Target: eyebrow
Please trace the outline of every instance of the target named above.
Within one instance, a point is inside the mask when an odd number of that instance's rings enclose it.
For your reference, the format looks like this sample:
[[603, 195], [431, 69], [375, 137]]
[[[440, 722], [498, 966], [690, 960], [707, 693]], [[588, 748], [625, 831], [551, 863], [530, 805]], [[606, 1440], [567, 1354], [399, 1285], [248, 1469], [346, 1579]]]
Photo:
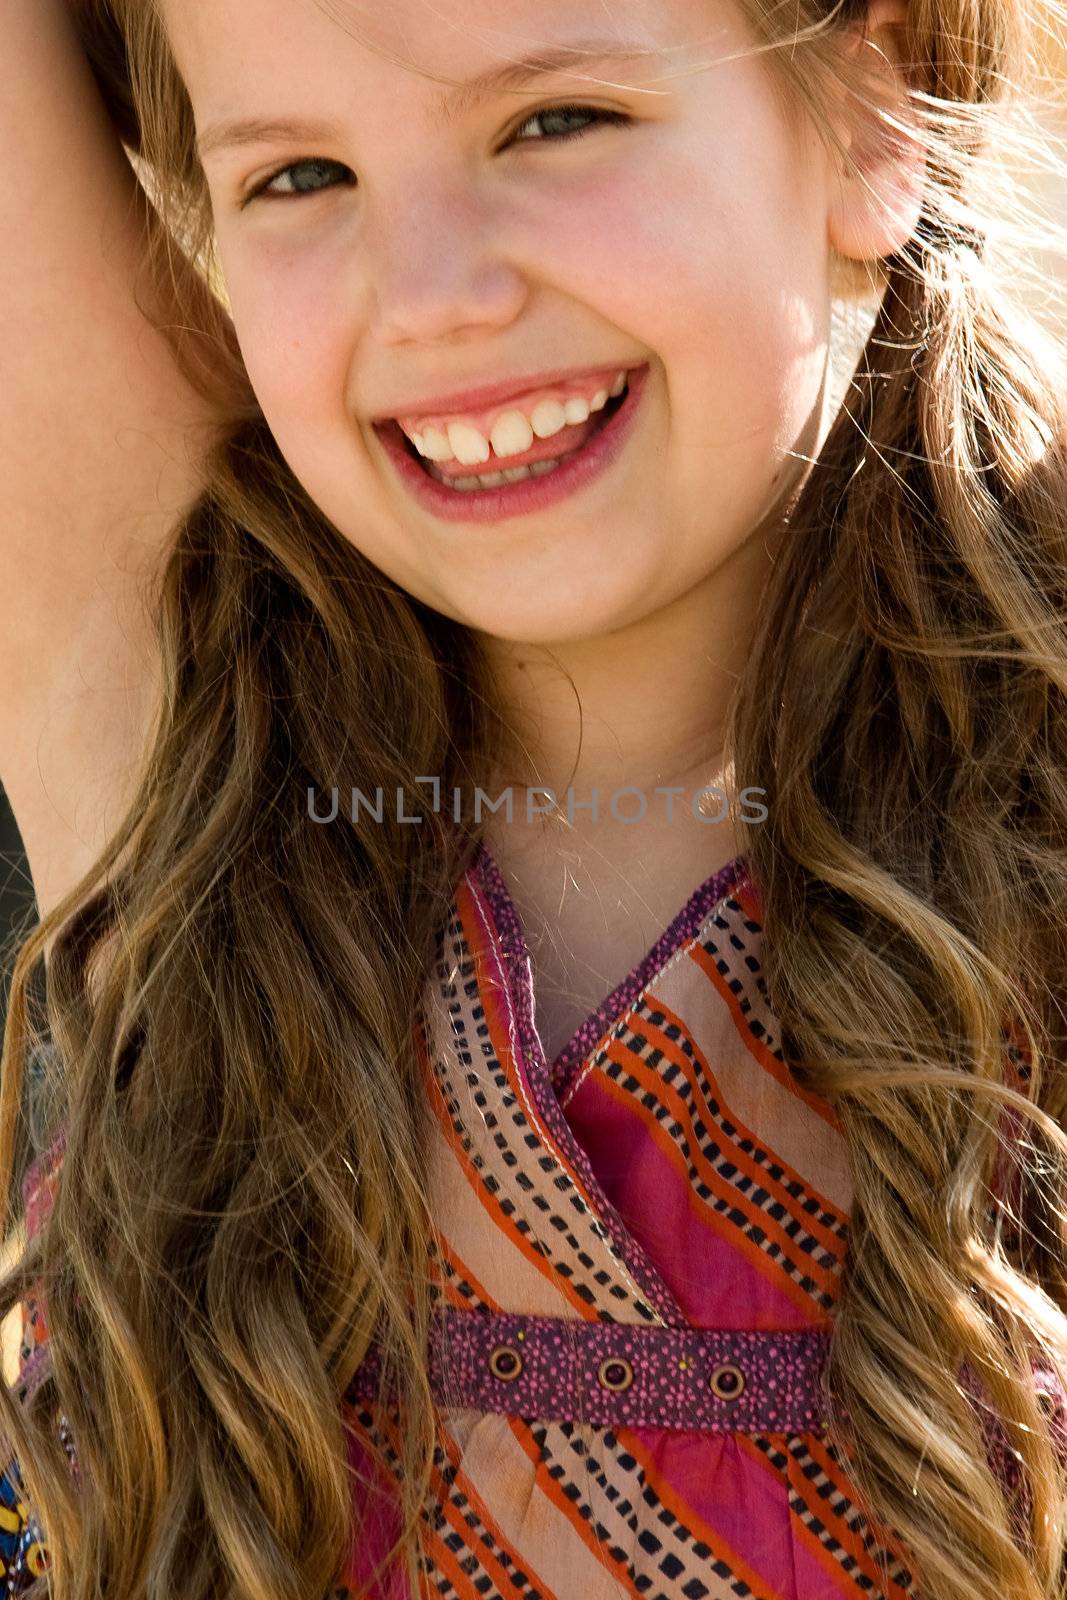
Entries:
[[553, 49], [544, 49], [519, 59], [501, 64], [456, 87], [441, 107], [443, 121], [447, 124], [459, 119], [498, 91], [525, 86], [540, 76], [547, 76], [571, 69], [579, 77], [584, 69], [650, 59], [662, 59], [660, 51], [646, 45], [614, 43], [610, 44], [598, 39], [587, 44], [577, 43]]
[[[577, 43], [553, 49], [546, 49], [496, 66], [453, 88], [439, 108], [439, 119], [444, 126], [450, 126], [499, 92], [527, 85], [539, 77], [570, 70], [580, 75], [585, 70], [641, 60], [663, 60], [661, 52], [645, 44], [606, 43], [601, 40], [587, 44]], [[201, 158], [222, 148], [269, 142], [291, 142], [338, 137], [339, 130], [335, 124], [305, 120], [250, 117], [225, 121], [209, 126], [198, 138], [195, 145]]]

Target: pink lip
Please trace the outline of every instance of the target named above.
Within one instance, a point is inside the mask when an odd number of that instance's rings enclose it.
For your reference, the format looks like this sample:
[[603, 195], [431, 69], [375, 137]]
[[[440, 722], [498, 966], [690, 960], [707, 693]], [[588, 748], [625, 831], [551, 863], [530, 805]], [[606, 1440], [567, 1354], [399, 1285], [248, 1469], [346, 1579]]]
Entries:
[[557, 370], [529, 378], [457, 392], [444, 396], [424, 397], [416, 403], [406, 403], [398, 409], [378, 416], [373, 425], [377, 426], [400, 417], [416, 417], [466, 412], [483, 409], [522, 397], [536, 390], [556, 384], [576, 382], [603, 377], [610, 383], [621, 370], [626, 370], [625, 363], [618, 362], [609, 367]]
[[499, 522], [538, 511], [561, 501], [594, 481], [618, 456], [635, 423], [641, 396], [650, 371], [647, 365], [629, 376], [629, 391], [623, 405], [598, 432], [551, 474], [488, 490], [465, 493], [441, 483], [428, 475], [409, 454], [397, 426], [374, 429], [388, 456], [417, 501], [438, 518], [447, 521], [469, 523]]

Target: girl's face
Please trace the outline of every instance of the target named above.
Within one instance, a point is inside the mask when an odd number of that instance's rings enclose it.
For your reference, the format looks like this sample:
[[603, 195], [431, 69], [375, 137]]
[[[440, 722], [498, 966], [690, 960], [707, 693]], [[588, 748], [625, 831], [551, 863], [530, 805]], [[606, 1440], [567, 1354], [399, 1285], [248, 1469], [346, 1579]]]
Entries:
[[[398, 0], [167, 0], [167, 26], [192, 99], [236, 333], [265, 417], [296, 477], [343, 534], [404, 589], [444, 614], [499, 638], [548, 643], [584, 638], [642, 620], [706, 580], [747, 538], [793, 483], [818, 425], [829, 330], [832, 162], [808, 123], [787, 107], [777, 74], [732, 0], [629, 0], [606, 9], [553, 0]], [[551, 427], [552, 406], [595, 395], [618, 371], [636, 371], [620, 448], [604, 463], [593, 437], [580, 479], [563, 492], [540, 474], [522, 487], [554, 496], [548, 504], [503, 507], [494, 517], [441, 514], [410, 486], [375, 423], [402, 416], [416, 432], [461, 423], [491, 432], [508, 409]], [[541, 57], [603, 39], [605, 60], [582, 57], [523, 86], [455, 101], [455, 86], [532, 52]], [[440, 405], [472, 389], [504, 387], [490, 404]], [[608, 59], [634, 44], [663, 56]]]

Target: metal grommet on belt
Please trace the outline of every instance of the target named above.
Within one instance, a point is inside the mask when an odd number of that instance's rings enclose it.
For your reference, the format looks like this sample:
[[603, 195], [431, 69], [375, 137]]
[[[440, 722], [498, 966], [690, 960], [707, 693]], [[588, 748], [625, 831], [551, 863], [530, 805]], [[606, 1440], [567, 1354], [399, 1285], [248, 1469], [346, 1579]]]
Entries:
[[600, 1363], [597, 1374], [598, 1381], [603, 1388], [613, 1392], [623, 1392], [631, 1386], [634, 1380], [633, 1366], [627, 1359], [620, 1357], [609, 1357]]
[[495, 1347], [488, 1359], [489, 1367], [494, 1376], [503, 1381], [512, 1381], [519, 1377], [523, 1369], [524, 1362], [520, 1352], [510, 1345], [503, 1344]]
[[716, 1367], [710, 1376], [709, 1387], [718, 1398], [725, 1401], [736, 1401], [743, 1393], [747, 1384], [744, 1374], [736, 1365], [727, 1364]]

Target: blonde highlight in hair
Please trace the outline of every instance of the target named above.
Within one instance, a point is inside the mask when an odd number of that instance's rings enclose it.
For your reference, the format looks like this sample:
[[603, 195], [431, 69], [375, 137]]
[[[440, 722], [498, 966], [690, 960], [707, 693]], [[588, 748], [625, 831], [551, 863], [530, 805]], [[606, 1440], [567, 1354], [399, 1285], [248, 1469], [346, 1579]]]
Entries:
[[[0, 1171], [11, 1176], [28, 1059], [42, 1053], [32, 985], [49, 945], [47, 1019], [54, 1046], [45, 1121], [66, 1127], [64, 1171], [52, 1214], [3, 1281], [2, 1315], [40, 1283], [48, 1292], [51, 1371], [24, 1409], [4, 1395], [2, 1418], [49, 1539], [55, 1600], [324, 1600], [360, 1531], [361, 1485], [353, 1486], [338, 1403], [374, 1337], [399, 1403], [403, 1527], [391, 1552], [418, 1593], [418, 1528], [432, 1481], [435, 1435], [426, 1353], [433, 1228], [424, 1192], [422, 1079], [411, 1024], [449, 895], [477, 844], [473, 825], [311, 827], [303, 797], [338, 782], [409, 789], [430, 772], [455, 785], [484, 781], [511, 736], [490, 697], [474, 636], [408, 597], [341, 538], [293, 479], [256, 405], [214, 277], [210, 216], [189, 104], [153, 5], [90, 0], [82, 31], [113, 114], [154, 198], [149, 269], [171, 305], [177, 357], [230, 418], [210, 459], [207, 489], [168, 549], [158, 591], [163, 708], [141, 790], [100, 863], [26, 941], [15, 968], [0, 1087]], [[927, 193], [916, 237], [883, 265], [885, 293], [844, 407], [791, 517], [729, 730], [738, 790], [763, 787], [773, 802], [745, 846], [764, 904], [766, 978], [792, 1071], [838, 1115], [855, 1181], [849, 1257], [828, 1372], [835, 1450], [846, 1456], [869, 1511], [911, 1569], [920, 1600], [1063, 1600], [1067, 1477], [1031, 1376], [1037, 1363], [1067, 1381], [1063, 1007], [1067, 950], [1067, 429], [1056, 342], [1026, 321], [992, 259], [1001, 212], [983, 204], [980, 179], [993, 125], [1028, 59], [1035, 22], [1020, 0], [913, 0], [908, 29], [913, 115], [927, 152]], [[798, 102], [815, 116], [828, 83], [843, 83], [859, 115], [866, 81], [840, 64], [838, 33], [863, 15], [856, 5], [749, 0], [753, 25]], [[54, 1426], [58, 1409], [69, 1419], [89, 1495], [80, 1492]]]
[[1067, 1189], [1064, 1056], [1067, 724], [1067, 422], [1062, 348], [1013, 301], [990, 259], [1010, 229], [984, 198], [994, 139], [1010, 136], [1010, 98], [1028, 53], [1028, 23], [1018, 8], [917, 0], [908, 11], [908, 56], [923, 72], [911, 101], [927, 150], [927, 194], [916, 237], [886, 264], [886, 292], [848, 397], [791, 523], [789, 551], [773, 575], [733, 714], [734, 757], [745, 782], [770, 782], [771, 825], [752, 831], [748, 858], [763, 893], [766, 975], [792, 1071], [836, 1110], [847, 1142], [854, 1187], [848, 1262], [828, 1373], [840, 1446], [869, 1505], [906, 1551], [919, 1594], [942, 1600], [1048, 1600], [1065, 1594], [1065, 1456], [1040, 1402], [1038, 1368], [1062, 1383], [1067, 1367], [1064, 1200]]

